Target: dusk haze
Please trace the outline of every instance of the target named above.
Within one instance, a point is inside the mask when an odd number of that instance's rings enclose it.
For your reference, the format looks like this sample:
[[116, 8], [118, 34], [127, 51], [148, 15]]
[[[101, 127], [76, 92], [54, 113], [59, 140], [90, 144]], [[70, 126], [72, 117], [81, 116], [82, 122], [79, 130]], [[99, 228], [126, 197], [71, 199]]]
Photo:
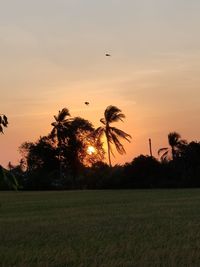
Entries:
[[[73, 116], [81, 115], [91, 121], [97, 128], [100, 124], [99, 120], [103, 115], [104, 109], [109, 105], [117, 105], [126, 115], [126, 122], [120, 126], [132, 136], [132, 144], [125, 144], [126, 150], [126, 155], [116, 155], [115, 162], [121, 164], [131, 160], [138, 154], [149, 154], [148, 139], [152, 139], [153, 156], [157, 157], [157, 152], [160, 147], [167, 144], [166, 136], [169, 131], [175, 130], [183, 134], [187, 140], [198, 140], [200, 136], [200, 129], [198, 121], [200, 120], [200, 38], [199, 34], [200, 16], [200, 2], [196, 0], [189, 1], [183, 0], [130, 0], [91, 1], [87, 0], [29, 1], [3, 1], [0, 12], [0, 55], [1, 59], [0, 68], [1, 111], [9, 116], [9, 130], [0, 139], [1, 152], [0, 161], [6, 167], [9, 161], [15, 164], [19, 162], [20, 156], [17, 148], [25, 141], [36, 141], [39, 137], [48, 133], [51, 128], [51, 122], [54, 114], [64, 107], [68, 108]], [[84, 105], [84, 101], [90, 101], [90, 106]], [[112, 55], [106, 58], [106, 52]]]

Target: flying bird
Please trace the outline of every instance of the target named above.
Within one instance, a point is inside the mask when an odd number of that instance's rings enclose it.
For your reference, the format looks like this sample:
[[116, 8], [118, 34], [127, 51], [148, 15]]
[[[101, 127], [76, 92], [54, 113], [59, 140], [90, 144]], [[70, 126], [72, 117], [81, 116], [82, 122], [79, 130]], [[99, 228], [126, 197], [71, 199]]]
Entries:
[[89, 105], [89, 102], [85, 102], [85, 105]]
[[106, 54], [104, 55], [108, 57], [112, 55], [108, 53], [106, 53]]

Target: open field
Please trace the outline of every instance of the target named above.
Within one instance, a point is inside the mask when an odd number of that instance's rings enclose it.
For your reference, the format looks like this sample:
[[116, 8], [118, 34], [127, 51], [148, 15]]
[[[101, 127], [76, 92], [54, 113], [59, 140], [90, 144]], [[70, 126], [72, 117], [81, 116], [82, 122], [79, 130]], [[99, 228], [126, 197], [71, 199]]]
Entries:
[[0, 192], [0, 266], [8, 267], [12, 266], [23, 267], [41, 266], [64, 267], [101, 267], [168, 266], [200, 266], [200, 189], [185, 189], [183, 190], [147, 190], [97, 191], [34, 192]]

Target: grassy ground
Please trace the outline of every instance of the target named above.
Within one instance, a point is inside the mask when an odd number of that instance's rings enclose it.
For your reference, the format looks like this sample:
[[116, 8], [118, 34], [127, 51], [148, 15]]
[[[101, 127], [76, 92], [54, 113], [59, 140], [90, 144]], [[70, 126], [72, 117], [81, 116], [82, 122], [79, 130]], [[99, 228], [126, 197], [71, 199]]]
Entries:
[[0, 266], [9, 267], [13, 266], [20, 267], [28, 266], [53, 267], [119, 267], [150, 266], [154, 267], [159, 266], [200, 266], [200, 190], [195, 189], [187, 190], [159, 190], [85, 191], [63, 192], [0, 192]]

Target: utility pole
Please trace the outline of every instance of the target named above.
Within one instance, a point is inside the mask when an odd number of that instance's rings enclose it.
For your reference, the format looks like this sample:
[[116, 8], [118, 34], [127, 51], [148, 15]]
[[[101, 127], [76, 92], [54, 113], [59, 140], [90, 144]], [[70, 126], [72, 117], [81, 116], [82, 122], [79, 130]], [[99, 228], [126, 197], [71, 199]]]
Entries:
[[152, 149], [151, 138], [149, 138], [149, 146], [150, 156], [152, 157], [153, 156], [152, 153]]

